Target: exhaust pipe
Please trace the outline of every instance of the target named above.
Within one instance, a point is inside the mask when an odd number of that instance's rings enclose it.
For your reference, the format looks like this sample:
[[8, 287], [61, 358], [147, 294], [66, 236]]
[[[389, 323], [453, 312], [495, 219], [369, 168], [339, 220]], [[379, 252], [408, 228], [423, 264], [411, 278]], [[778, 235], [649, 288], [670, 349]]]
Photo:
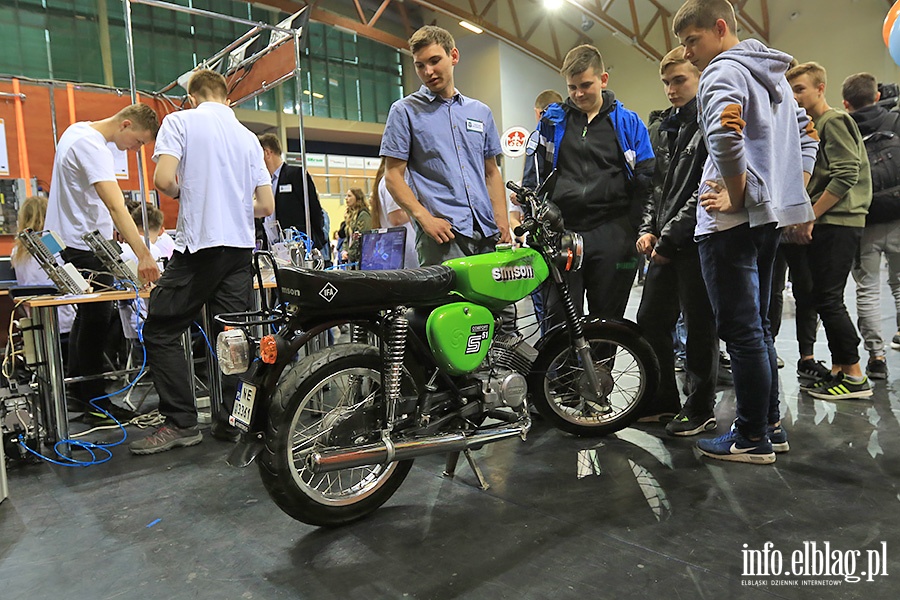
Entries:
[[307, 466], [312, 472], [317, 474], [368, 465], [386, 464], [397, 461], [406, 460], [426, 455], [457, 452], [518, 436], [524, 438], [530, 428], [530, 418], [515, 424], [479, 431], [468, 435], [461, 433], [439, 435], [395, 443], [388, 441], [351, 448], [341, 448], [312, 453], [307, 460]]

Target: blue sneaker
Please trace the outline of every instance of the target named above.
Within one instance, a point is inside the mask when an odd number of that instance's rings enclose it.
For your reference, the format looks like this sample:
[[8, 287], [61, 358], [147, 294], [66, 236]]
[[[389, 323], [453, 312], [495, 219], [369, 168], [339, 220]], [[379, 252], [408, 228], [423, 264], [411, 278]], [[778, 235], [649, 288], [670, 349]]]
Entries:
[[775, 453], [781, 453], [788, 452], [790, 448], [786, 431], [780, 424], [776, 426], [770, 424], [767, 427], [767, 432], [772, 448]]
[[697, 441], [697, 447], [703, 455], [716, 459], [738, 462], [744, 462], [760, 464], [770, 464], [776, 461], [772, 445], [767, 436], [757, 441], [751, 441], [742, 436], [734, 427], [728, 433], [713, 439], [705, 439]]

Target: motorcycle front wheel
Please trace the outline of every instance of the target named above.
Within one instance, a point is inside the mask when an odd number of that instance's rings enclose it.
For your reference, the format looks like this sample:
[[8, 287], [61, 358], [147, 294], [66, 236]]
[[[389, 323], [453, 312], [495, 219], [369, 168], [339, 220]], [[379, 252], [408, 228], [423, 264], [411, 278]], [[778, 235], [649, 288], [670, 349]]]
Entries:
[[[264, 485], [274, 502], [288, 515], [300, 521], [317, 526], [339, 526], [361, 518], [373, 512], [391, 497], [406, 477], [412, 465], [412, 460], [394, 462], [387, 465], [370, 465], [317, 474], [308, 469], [306, 459], [313, 452], [340, 443], [334, 439], [335, 425], [358, 414], [381, 393], [381, 361], [377, 348], [362, 344], [339, 344], [322, 350], [303, 359], [280, 381], [271, 403], [265, 437], [265, 447], [259, 457], [259, 468]], [[403, 383], [405, 393], [412, 384], [407, 376]], [[364, 428], [374, 427], [369, 422]]]
[[535, 407], [546, 420], [559, 429], [580, 436], [604, 436], [625, 428], [640, 416], [642, 404], [655, 394], [659, 376], [658, 362], [650, 345], [635, 331], [622, 325], [604, 322], [585, 324], [585, 338], [589, 345], [600, 382], [602, 395], [609, 403], [611, 410], [607, 411], [583, 392], [588, 388], [583, 366], [567, 335], [563, 332], [542, 348], [532, 367], [529, 385]]

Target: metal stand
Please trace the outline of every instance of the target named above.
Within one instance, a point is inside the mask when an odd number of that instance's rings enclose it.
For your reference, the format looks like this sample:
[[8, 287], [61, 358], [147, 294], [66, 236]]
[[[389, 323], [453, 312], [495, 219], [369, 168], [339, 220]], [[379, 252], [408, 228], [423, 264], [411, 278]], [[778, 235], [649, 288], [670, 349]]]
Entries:
[[[463, 451], [469, 466], [475, 475], [478, 482], [478, 487], [485, 492], [490, 486], [476, 462], [470, 448]], [[449, 478], [454, 478], [458, 464], [460, 452], [454, 452], [447, 455], [447, 459], [443, 476]]]

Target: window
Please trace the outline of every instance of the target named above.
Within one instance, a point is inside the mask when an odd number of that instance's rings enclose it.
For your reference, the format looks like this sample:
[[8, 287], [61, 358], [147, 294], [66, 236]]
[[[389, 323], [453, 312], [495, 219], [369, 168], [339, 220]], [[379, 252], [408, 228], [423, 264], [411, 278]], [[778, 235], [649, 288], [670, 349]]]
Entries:
[[[307, 33], [307, 44], [301, 56], [303, 114], [355, 121], [384, 122], [391, 103], [403, 96], [401, 56], [396, 49], [317, 23], [310, 23]], [[4, 51], [0, 53], [0, 73], [88, 83], [105, 84], [97, 0], [6, 0], [0, 9], [0, 39], [4, 39]], [[136, 80], [139, 89], [158, 90], [201, 62], [213, 55], [247, 31], [247, 26], [223, 20], [176, 12], [146, 5], [132, 4], [132, 17]], [[111, 54], [112, 86], [129, 88], [124, 17], [120, 0], [106, 0]], [[287, 16], [246, 3], [229, 0], [168, 0], [174, 3], [255, 21], [272, 22]], [[277, 106], [275, 90], [263, 93], [245, 106], [259, 110], [297, 113], [296, 83], [291, 80], [282, 85], [283, 106]]]

